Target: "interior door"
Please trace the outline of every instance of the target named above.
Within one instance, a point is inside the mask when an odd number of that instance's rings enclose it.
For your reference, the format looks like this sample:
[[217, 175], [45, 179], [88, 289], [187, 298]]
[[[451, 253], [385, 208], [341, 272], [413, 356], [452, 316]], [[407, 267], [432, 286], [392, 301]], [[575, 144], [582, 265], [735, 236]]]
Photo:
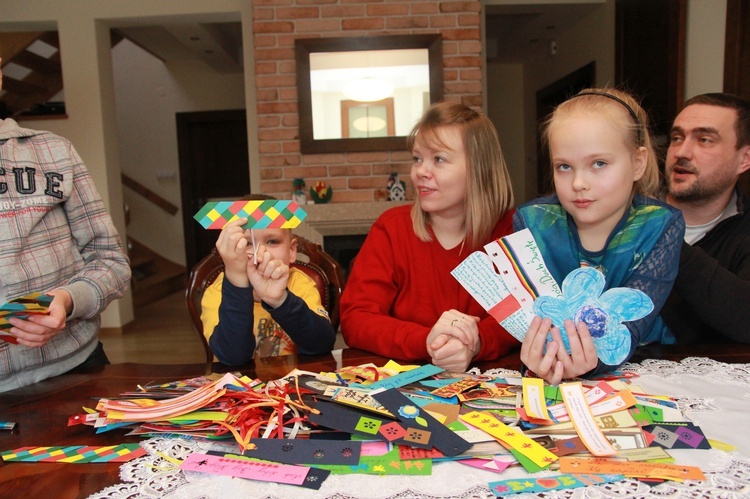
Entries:
[[186, 262], [187, 268], [191, 269], [197, 262], [212, 250], [220, 231], [204, 229], [192, 218], [207, 201], [212, 200], [239, 198], [251, 192], [249, 173], [249, 167], [246, 116], [245, 110], [212, 111], [177, 113], [176, 118], [178, 141]]

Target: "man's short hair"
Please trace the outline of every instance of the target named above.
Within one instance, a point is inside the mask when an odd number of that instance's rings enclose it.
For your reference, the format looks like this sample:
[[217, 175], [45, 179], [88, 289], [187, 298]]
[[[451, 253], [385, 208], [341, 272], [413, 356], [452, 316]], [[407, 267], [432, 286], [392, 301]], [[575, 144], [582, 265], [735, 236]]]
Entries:
[[695, 96], [687, 100], [684, 107], [696, 104], [708, 105], [729, 108], [735, 110], [737, 115], [736, 126], [737, 143], [736, 146], [737, 149], [750, 144], [750, 102], [735, 95], [726, 93], [708, 93]]

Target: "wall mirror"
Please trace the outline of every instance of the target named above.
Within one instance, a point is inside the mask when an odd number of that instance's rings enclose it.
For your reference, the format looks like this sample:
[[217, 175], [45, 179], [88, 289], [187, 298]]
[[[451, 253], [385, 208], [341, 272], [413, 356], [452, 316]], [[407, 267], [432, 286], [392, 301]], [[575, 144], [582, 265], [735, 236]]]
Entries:
[[430, 104], [442, 100], [443, 92], [441, 35], [437, 34], [411, 35], [302, 39], [295, 40], [301, 153], [319, 153], [391, 150], [405, 149], [405, 138]]

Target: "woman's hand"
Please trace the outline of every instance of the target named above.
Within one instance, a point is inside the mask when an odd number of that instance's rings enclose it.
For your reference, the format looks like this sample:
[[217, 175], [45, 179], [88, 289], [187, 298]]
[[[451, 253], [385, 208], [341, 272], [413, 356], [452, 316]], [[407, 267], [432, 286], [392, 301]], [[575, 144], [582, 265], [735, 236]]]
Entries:
[[[454, 309], [443, 312], [427, 337], [427, 344], [428, 348], [442, 335], [452, 336], [468, 347], [471, 352], [478, 353], [480, 348], [480, 340], [478, 326], [480, 320], [478, 317], [465, 314]], [[443, 345], [448, 340], [441, 340], [441, 343], [431, 348], [436, 349]]]

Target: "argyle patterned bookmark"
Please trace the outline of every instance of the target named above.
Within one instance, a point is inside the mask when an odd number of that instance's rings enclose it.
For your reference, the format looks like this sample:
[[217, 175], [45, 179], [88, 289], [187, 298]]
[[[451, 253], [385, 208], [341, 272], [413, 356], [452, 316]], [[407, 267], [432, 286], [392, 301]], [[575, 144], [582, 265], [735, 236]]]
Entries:
[[251, 228], [256, 229], [276, 228], [289, 229], [297, 227], [308, 214], [295, 202], [288, 200], [256, 200], [252, 201], [229, 201], [209, 202], [204, 205], [194, 217], [205, 229], [222, 229], [228, 222], [240, 218], [247, 218], [248, 222], [241, 227], [247, 229]]
[[0, 452], [0, 457], [5, 461], [48, 462], [81, 463], [124, 462], [146, 455], [146, 450], [136, 443], [129, 443], [110, 446], [86, 446], [82, 445], [76, 446], [26, 447]]

